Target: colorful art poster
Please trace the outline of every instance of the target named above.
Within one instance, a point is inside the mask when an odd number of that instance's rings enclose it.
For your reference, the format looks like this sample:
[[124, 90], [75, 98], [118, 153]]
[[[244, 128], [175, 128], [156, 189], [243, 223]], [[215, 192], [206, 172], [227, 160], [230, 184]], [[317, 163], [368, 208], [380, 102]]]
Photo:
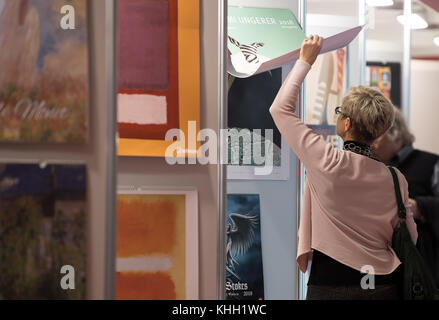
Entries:
[[[68, 143], [85, 143], [87, 139], [88, 101], [88, 67], [87, 0], [62, 1], [54, 0], [0, 0], [0, 141], [21, 142]], [[74, 16], [74, 29], [63, 29], [60, 22], [69, 14]], [[65, 5], [70, 5], [74, 12], [70, 9], [61, 14], [61, 8]]]
[[55, 300], [66, 299], [86, 299], [86, 292], [87, 217], [86, 212], [86, 167], [82, 165], [48, 165], [42, 168], [37, 164], [10, 164], [0, 164], [0, 299], [10, 300], [21, 299]]
[[226, 240], [226, 300], [264, 300], [264, 285], [261, 242], [260, 215], [260, 199], [258, 194], [227, 194]]
[[[234, 78], [228, 92], [228, 121], [227, 158], [228, 167], [227, 174], [229, 179], [287, 180], [289, 176], [289, 149], [277, 128], [273, 120], [269, 110], [282, 84], [282, 67], [274, 70], [252, 76], [248, 78]], [[271, 174], [255, 174], [255, 168], [255, 167], [272, 166]]]
[[391, 68], [388, 66], [366, 66], [366, 82], [369, 86], [377, 89], [382, 92], [384, 96], [391, 100]]
[[[243, 78], [281, 67], [281, 66], [293, 63], [299, 58], [301, 44], [306, 37], [292, 12], [287, 9], [263, 8], [239, 7], [229, 6], [228, 13], [228, 42], [229, 56], [228, 72], [233, 76]], [[334, 35], [325, 39], [322, 46], [321, 54], [347, 46], [358, 34], [363, 28], [359, 26]]]
[[337, 117], [335, 113], [335, 107], [341, 106], [343, 98], [346, 92], [347, 84], [347, 48], [343, 48], [319, 56], [307, 76], [306, 81], [306, 93], [305, 97], [306, 109], [305, 115], [307, 125], [320, 135], [328, 142], [332, 144], [336, 147], [342, 147], [342, 141], [336, 134], [336, 127]]
[[[185, 142], [192, 127], [198, 132], [200, 115], [200, 51], [199, 28], [199, 0], [120, 0], [118, 7], [118, 134], [118, 154], [122, 156], [149, 156], [164, 157], [167, 148], [176, 140], [182, 141], [183, 146], [172, 155], [178, 157], [196, 157], [199, 144], [193, 147], [186, 146]], [[166, 136], [171, 129], [181, 130], [171, 138]]]
[[196, 190], [145, 190], [143, 191], [119, 191], [117, 205], [118, 214], [117, 225], [116, 295], [118, 300], [186, 300], [198, 299], [198, 203]]

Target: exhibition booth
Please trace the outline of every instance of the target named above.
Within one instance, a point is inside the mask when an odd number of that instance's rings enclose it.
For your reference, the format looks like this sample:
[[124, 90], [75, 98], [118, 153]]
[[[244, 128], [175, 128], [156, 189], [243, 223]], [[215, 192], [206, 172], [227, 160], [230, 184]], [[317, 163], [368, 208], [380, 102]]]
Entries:
[[439, 46], [426, 47], [431, 35], [439, 36], [439, 28], [432, 27], [423, 33], [411, 29], [411, 24], [398, 22], [396, 17], [422, 12], [431, 25], [439, 25], [438, 7], [422, 0], [394, 0], [389, 7], [378, 7], [366, 0], [112, 0], [98, 1], [76, 0], [0, 0], [0, 48], [0, 78], [0, 249], [3, 253], [0, 263], [0, 299], [25, 299], [258, 300], [305, 300], [309, 272], [301, 273], [295, 260], [306, 169], [279, 132], [268, 110], [299, 56], [302, 40], [315, 33], [325, 38], [324, 47], [302, 86], [298, 100], [298, 115], [307, 126], [336, 148], [343, 148], [343, 140], [336, 134], [336, 110], [350, 87], [360, 85], [377, 88], [402, 111], [417, 139], [417, 147], [438, 154], [439, 144], [431, 138], [439, 134], [433, 121], [439, 114], [432, 102], [438, 99]]

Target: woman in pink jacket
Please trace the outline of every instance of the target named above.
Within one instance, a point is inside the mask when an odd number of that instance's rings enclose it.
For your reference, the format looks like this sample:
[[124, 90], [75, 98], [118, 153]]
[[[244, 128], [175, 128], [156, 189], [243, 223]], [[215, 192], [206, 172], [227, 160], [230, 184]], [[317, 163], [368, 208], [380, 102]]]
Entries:
[[[301, 84], [320, 52], [323, 38], [316, 36], [312, 36], [303, 42], [299, 59], [283, 84], [269, 110], [279, 130], [306, 168], [306, 179], [300, 223], [297, 253], [297, 262], [302, 273], [307, 270], [308, 262], [312, 261], [308, 287], [307, 299], [397, 299], [397, 276], [401, 262], [391, 247], [391, 241], [394, 227], [398, 224], [397, 205], [392, 176], [385, 164], [371, 157], [370, 145], [390, 127], [394, 118], [393, 104], [377, 90], [360, 86], [352, 88], [344, 98], [341, 106], [336, 108], [337, 119], [337, 133], [344, 141], [344, 150], [337, 150], [310, 129], [295, 115], [297, 99]], [[417, 234], [408, 196], [408, 187], [404, 176], [396, 169], [401, 189], [401, 194], [407, 210], [407, 223], [413, 242], [416, 243]]]

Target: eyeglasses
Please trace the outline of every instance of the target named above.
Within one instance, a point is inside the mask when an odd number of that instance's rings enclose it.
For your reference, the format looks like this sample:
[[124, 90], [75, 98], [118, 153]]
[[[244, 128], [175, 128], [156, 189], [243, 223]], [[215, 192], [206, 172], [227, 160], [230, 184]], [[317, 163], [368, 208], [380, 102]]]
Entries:
[[344, 116], [345, 117], [349, 117], [348, 115], [344, 114], [341, 110], [341, 106], [339, 106], [335, 108], [335, 113], [336, 115], [340, 115], [340, 114]]

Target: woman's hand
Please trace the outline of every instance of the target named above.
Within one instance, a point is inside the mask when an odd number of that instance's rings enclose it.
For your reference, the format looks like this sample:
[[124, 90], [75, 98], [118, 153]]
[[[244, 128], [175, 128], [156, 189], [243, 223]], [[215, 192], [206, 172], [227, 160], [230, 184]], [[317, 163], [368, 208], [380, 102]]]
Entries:
[[319, 35], [311, 35], [309, 39], [306, 39], [303, 41], [300, 53], [300, 57], [299, 59], [304, 61], [312, 65], [315, 61], [321, 49], [323, 41], [323, 38], [318, 36]]
[[412, 207], [413, 217], [414, 219], [419, 220], [423, 220], [423, 217], [421, 213], [417, 204], [417, 201], [415, 199], [409, 198], [409, 201]]

